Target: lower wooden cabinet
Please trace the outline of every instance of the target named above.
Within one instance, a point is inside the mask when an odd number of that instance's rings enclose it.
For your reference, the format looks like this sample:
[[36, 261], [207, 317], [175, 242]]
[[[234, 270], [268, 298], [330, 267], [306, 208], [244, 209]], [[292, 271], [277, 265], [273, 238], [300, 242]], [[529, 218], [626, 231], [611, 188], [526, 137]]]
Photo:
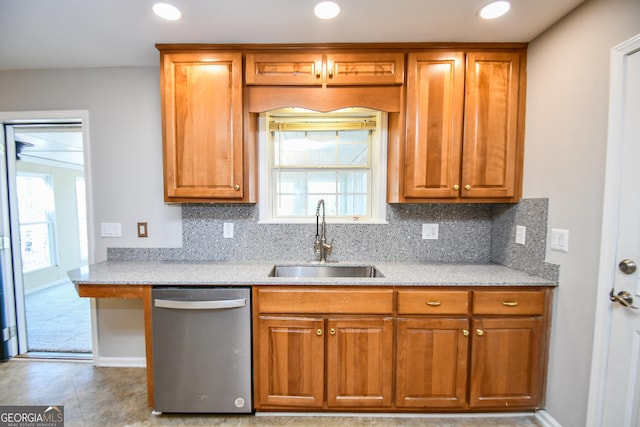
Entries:
[[397, 318], [396, 405], [402, 408], [464, 408], [467, 402], [467, 373], [469, 319], [425, 318]]
[[379, 316], [368, 318], [330, 318], [327, 322], [327, 379], [327, 406], [341, 408], [367, 407], [386, 408], [391, 406], [392, 400], [393, 352], [393, 318]]
[[256, 406], [276, 406], [316, 408], [324, 406], [324, 340], [323, 335], [324, 319], [315, 317], [294, 317], [260, 316], [257, 324], [258, 347], [254, 350], [258, 352], [256, 372], [260, 379], [257, 383], [259, 386], [256, 390]]
[[302, 291], [300, 287], [274, 287], [254, 288], [254, 373], [255, 405], [257, 410], [319, 410], [424, 412], [429, 411], [519, 410], [543, 408], [549, 333], [551, 288], [424, 288], [412, 289], [388, 287], [365, 289], [356, 286], [327, 288], [305, 286]]

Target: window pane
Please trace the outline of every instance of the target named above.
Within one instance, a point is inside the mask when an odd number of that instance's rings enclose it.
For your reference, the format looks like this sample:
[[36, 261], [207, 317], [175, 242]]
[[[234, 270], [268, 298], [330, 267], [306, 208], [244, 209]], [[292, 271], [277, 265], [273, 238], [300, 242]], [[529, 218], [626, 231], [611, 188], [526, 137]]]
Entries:
[[49, 242], [49, 224], [45, 223], [21, 225], [20, 230], [22, 261], [23, 271], [28, 271], [46, 267], [52, 265], [51, 256], [51, 252]]
[[52, 179], [50, 175], [33, 175], [17, 174], [16, 179], [16, 184], [18, 204], [18, 212], [22, 261], [23, 272], [49, 267], [54, 264], [53, 247], [53, 232], [54, 200], [52, 187], [51, 183]]
[[367, 200], [366, 195], [341, 195], [338, 199], [338, 216], [363, 216], [368, 214]]
[[340, 144], [338, 147], [338, 164], [345, 166], [367, 166], [369, 163], [369, 144]]

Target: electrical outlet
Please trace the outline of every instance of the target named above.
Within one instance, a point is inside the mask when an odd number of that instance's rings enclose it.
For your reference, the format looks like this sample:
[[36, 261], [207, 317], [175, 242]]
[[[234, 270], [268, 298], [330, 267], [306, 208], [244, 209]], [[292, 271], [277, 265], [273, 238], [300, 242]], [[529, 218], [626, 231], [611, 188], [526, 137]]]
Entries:
[[233, 238], [234, 232], [234, 224], [232, 223], [224, 223], [223, 226], [223, 237], [226, 238]]
[[431, 223], [433, 224], [423, 224], [422, 227], [422, 239], [431, 240], [436, 240], [438, 239], [439, 229], [439, 224], [435, 223]]
[[516, 231], [515, 242], [518, 244], [524, 245], [526, 241], [526, 227], [524, 226], [516, 226]]
[[139, 222], [137, 223], [138, 237], [140, 238], [144, 238], [148, 237], [148, 231], [147, 222]]

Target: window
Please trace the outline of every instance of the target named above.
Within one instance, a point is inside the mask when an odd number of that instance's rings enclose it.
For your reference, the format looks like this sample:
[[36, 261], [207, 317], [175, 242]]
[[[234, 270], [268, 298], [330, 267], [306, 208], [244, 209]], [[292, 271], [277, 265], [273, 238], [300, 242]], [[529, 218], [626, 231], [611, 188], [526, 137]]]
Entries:
[[386, 133], [380, 130], [386, 128], [383, 113], [366, 109], [351, 109], [329, 113], [320, 113], [297, 109], [283, 109], [264, 114], [261, 121], [260, 156], [261, 174], [260, 218], [262, 222], [304, 222], [315, 221], [315, 212], [319, 200], [324, 198], [327, 220], [335, 222], [383, 222], [386, 190]]
[[55, 265], [54, 246], [54, 201], [51, 175], [27, 174], [17, 174], [16, 179], [18, 202], [21, 251], [23, 272], [28, 272], [49, 267]]

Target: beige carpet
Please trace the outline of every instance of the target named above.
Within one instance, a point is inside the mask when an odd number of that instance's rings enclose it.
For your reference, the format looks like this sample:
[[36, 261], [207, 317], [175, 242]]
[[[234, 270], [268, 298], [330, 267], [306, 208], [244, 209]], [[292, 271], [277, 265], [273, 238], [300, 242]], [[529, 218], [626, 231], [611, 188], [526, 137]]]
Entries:
[[27, 321], [27, 338], [29, 352], [54, 352], [91, 353], [91, 337], [90, 300], [86, 298], [79, 298], [72, 282], [68, 281], [61, 284], [38, 291], [27, 294], [25, 298], [25, 305]]

